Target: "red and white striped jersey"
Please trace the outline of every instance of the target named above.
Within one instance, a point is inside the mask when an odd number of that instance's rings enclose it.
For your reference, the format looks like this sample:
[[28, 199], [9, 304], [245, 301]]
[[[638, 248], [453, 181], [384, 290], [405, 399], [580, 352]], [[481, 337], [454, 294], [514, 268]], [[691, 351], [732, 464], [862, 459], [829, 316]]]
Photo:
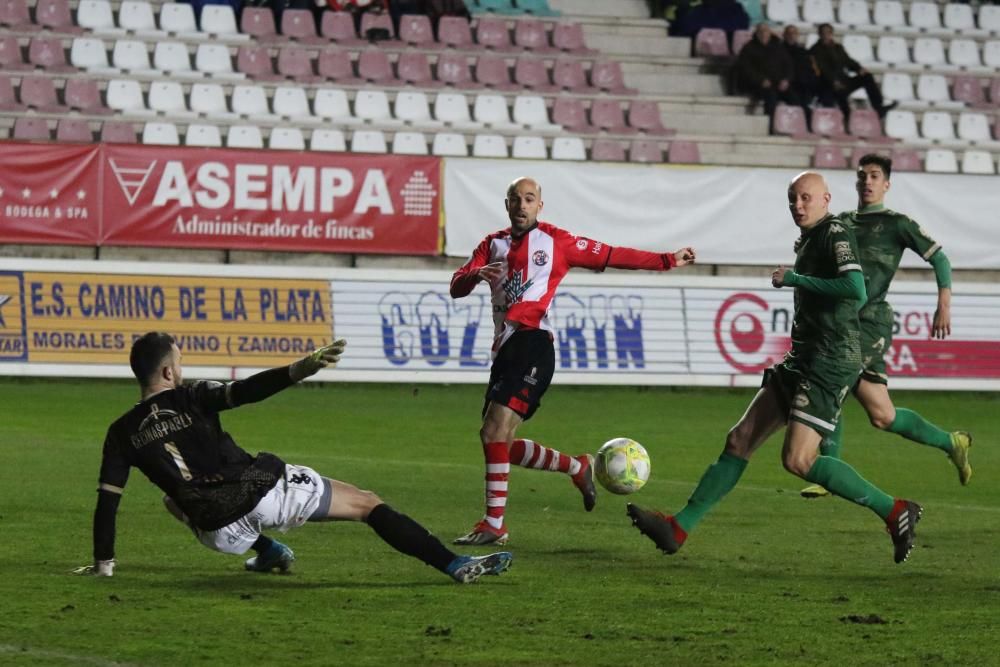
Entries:
[[579, 267], [603, 271], [609, 263], [611, 247], [601, 242], [577, 236], [546, 222], [540, 222], [534, 229], [518, 238], [512, 237], [510, 228], [490, 234], [475, 249], [469, 261], [454, 274], [452, 281], [452, 295], [458, 297], [470, 293], [476, 284], [475, 275], [480, 268], [490, 263], [501, 262], [504, 266], [504, 279], [491, 285], [495, 332], [494, 353], [518, 327], [554, 330], [548, 318], [548, 309], [561, 281], [571, 267]]

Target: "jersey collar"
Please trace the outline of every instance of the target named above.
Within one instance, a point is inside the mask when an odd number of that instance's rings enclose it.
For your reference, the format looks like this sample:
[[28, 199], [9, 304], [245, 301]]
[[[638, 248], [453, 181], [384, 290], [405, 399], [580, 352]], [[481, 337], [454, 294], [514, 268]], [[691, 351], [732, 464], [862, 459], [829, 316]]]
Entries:
[[884, 203], [879, 203], [873, 204], [857, 209], [857, 213], [861, 214], [865, 214], [879, 212], [885, 211], [885, 207]]

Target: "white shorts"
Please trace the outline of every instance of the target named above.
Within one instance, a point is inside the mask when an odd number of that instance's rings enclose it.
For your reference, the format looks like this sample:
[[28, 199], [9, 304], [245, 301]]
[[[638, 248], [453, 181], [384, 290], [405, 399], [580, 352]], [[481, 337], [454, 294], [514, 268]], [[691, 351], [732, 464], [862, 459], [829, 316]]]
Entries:
[[192, 528], [200, 543], [214, 550], [226, 553], [239, 555], [248, 551], [264, 529], [276, 529], [281, 532], [300, 526], [308, 520], [319, 506], [323, 498], [325, 485], [321, 476], [310, 467], [286, 464], [284, 477], [263, 497], [251, 512], [234, 522], [219, 529], [208, 531]]

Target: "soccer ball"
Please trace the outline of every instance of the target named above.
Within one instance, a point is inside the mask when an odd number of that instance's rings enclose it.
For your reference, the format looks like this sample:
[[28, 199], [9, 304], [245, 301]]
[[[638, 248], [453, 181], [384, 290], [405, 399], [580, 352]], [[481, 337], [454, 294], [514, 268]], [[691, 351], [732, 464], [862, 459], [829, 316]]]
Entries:
[[621, 495], [630, 494], [641, 489], [649, 478], [651, 465], [647, 451], [637, 442], [629, 438], [619, 437], [606, 442], [596, 453], [595, 468], [596, 477], [603, 487], [613, 493]]

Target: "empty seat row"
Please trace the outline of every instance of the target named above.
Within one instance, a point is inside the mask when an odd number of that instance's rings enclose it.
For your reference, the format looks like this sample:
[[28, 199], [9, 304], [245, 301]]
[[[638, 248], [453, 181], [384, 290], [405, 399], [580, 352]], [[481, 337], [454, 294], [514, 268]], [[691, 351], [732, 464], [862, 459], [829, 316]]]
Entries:
[[937, 106], [961, 108], [966, 106], [981, 107], [993, 106], [1000, 107], [1000, 76], [992, 78], [987, 87], [983, 86], [979, 77], [970, 75], [960, 75], [953, 78], [950, 85], [946, 77], [939, 74], [921, 74], [914, 85], [913, 77], [909, 74], [901, 72], [886, 72], [881, 78], [881, 90], [885, 99], [899, 101], [902, 105], [920, 107]]
[[[989, 40], [980, 45], [974, 39], [961, 38], [949, 40], [946, 48], [943, 41], [936, 37], [917, 37], [910, 48], [905, 37], [890, 35], [879, 36], [874, 48], [870, 36], [853, 34], [844, 36], [842, 43], [849, 55], [861, 63], [878, 63], [896, 68], [951, 70], [965, 69], [991, 72], [1000, 66], [1000, 40]], [[808, 41], [816, 41], [813, 34]]]
[[969, 34], [1000, 32], [1000, 6], [982, 4], [976, 17], [970, 4], [952, 3], [945, 5], [942, 12], [937, 2], [918, 1], [910, 3], [907, 8], [898, 0], [876, 0], [870, 12], [867, 0], [840, 0], [835, 13], [832, 0], [803, 0], [800, 14], [797, 0], [767, 0], [767, 16], [770, 21], [778, 23], [838, 24], [856, 30], [870, 28], [880, 30], [904, 31], [909, 30], [920, 31], [965, 32]]
[[929, 111], [924, 113], [918, 121], [913, 111], [897, 109], [889, 112], [885, 119], [885, 132], [887, 136], [911, 143], [917, 142], [921, 139], [934, 142], [971, 142], [979, 144], [988, 144], [994, 142], [991, 133], [991, 120], [984, 113], [964, 112], [959, 114], [956, 124], [953, 120], [951, 114], [943, 111]]
[[[993, 175], [997, 173], [995, 160], [991, 152], [980, 150], [970, 150], [964, 151], [960, 162], [955, 152], [949, 149], [931, 149], [926, 152], [923, 167], [927, 172], [948, 173], [960, 173], [978, 175]], [[822, 144], [816, 146], [813, 157], [813, 167], [823, 169], [848, 169], [857, 164], [862, 155], [873, 151], [869, 147], [855, 148], [849, 161], [842, 148], [836, 145]], [[919, 156], [912, 150], [894, 150], [891, 155], [893, 162], [893, 169], [897, 171], [919, 171], [921, 167]]]

